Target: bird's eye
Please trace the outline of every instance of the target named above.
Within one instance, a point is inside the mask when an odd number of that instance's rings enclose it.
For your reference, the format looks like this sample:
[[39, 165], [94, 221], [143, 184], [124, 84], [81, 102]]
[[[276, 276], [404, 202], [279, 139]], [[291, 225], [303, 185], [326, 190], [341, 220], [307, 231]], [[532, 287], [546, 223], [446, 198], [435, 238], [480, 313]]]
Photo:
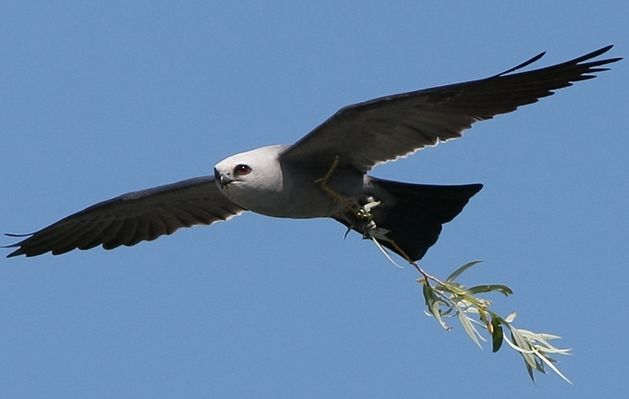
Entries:
[[249, 174], [252, 170], [248, 165], [242, 164], [238, 164], [234, 169], [234, 175], [237, 176], [241, 176]]

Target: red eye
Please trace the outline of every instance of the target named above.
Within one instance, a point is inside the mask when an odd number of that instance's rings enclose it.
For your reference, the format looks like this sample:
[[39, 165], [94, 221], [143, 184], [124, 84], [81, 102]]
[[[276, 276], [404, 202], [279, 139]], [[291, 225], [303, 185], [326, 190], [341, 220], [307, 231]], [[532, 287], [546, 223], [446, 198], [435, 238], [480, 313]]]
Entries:
[[248, 165], [242, 164], [238, 164], [234, 169], [234, 175], [236, 176], [240, 176], [249, 174], [252, 170]]

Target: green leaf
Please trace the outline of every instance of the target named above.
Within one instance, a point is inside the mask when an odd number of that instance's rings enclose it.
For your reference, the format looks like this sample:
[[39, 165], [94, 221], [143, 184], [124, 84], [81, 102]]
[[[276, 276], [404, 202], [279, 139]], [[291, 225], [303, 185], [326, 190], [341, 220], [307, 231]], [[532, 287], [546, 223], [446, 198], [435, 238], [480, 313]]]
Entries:
[[451, 329], [444, 321], [438, 304], [443, 303], [439, 299], [435, 293], [433, 288], [426, 282], [425, 282], [422, 289], [427, 309], [437, 320], [443, 329], [450, 331]]
[[421, 283], [423, 284], [422, 291], [427, 309], [431, 309], [432, 302], [434, 302], [435, 298], [435, 293], [434, 295], [433, 288], [425, 281]]
[[479, 333], [465, 313], [461, 311], [457, 311], [457, 315], [462, 326], [467, 334], [474, 343], [482, 350], [482, 346], [478, 338], [482, 338]]
[[560, 337], [552, 334], [542, 333], [534, 333], [528, 330], [522, 329], [518, 329], [521, 335], [530, 342], [541, 352], [546, 353], [556, 354], [569, 355], [572, 349], [564, 348], [558, 348], [548, 342], [553, 339], [561, 338]]
[[535, 376], [533, 372], [533, 368], [527, 363], [525, 361], [525, 365], [528, 373], [532, 381], [535, 382]]
[[[542, 361], [549, 367], [560, 377], [565, 381], [570, 384], [572, 384], [572, 381], [566, 377], [563, 373], [561, 373], [559, 369], [553, 364], [555, 361], [554, 359], [544, 356], [544, 355], [537, 352], [537, 354], [538, 358]], [[542, 367], [543, 369], [543, 364]]]
[[510, 326], [511, 337], [516, 348], [523, 358], [527, 366], [528, 371], [534, 381], [533, 372], [533, 368], [543, 372], [543, 368], [541, 371], [535, 357], [532, 353], [532, 348], [528, 341], [519, 333], [518, 329]]
[[503, 330], [500, 317], [493, 317], [491, 321], [492, 331], [492, 351], [497, 352], [501, 348], [503, 341]]
[[444, 330], [449, 331], [451, 330], [451, 327], [446, 324], [442, 317], [442, 315], [439, 306], [440, 301], [436, 300], [431, 304], [430, 311], [437, 320], [441, 326]]
[[512, 323], [515, 319], [517, 315], [517, 313], [516, 312], [512, 312], [508, 315], [503, 320], [508, 324]]
[[451, 282], [453, 281], [464, 272], [468, 269], [477, 264], [483, 262], [479, 260], [475, 260], [477, 261], [471, 261], [463, 265], [457, 269], [453, 272], [447, 277], [446, 282]]
[[488, 284], [484, 285], [477, 285], [466, 290], [472, 294], [486, 293], [488, 292], [497, 291], [501, 293], [506, 296], [512, 295], [513, 293], [512, 289], [506, 285], [498, 284]]

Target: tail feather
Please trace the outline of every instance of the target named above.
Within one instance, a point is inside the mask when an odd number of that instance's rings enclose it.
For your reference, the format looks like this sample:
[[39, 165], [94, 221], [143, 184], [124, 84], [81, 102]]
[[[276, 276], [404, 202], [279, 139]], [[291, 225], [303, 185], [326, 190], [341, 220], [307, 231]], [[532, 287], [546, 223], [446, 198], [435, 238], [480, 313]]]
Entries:
[[[381, 244], [402, 256], [406, 255], [413, 261], [421, 259], [432, 245], [436, 243], [442, 229], [442, 225], [450, 221], [460, 213], [471, 197], [483, 188], [481, 184], [476, 184], [449, 186], [428, 185], [404, 183], [371, 178], [370, 182], [373, 190], [373, 196], [377, 199], [388, 197], [393, 199], [388, 201], [382, 199], [382, 204], [372, 209], [374, 223], [379, 227], [388, 230], [385, 236], [390, 242], [385, 239], [380, 241]], [[404, 253], [400, 253], [400, 248]]]

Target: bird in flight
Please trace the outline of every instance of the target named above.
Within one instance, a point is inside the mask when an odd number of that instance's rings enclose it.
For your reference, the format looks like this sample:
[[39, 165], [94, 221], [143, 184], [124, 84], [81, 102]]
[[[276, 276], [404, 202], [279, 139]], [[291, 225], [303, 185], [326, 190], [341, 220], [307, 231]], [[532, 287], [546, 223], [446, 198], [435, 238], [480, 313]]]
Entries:
[[524, 72], [519, 71], [542, 57], [542, 53], [515, 67], [488, 78], [387, 96], [344, 107], [294, 144], [266, 146], [231, 156], [215, 165], [213, 174], [125, 194], [96, 204], [62, 219], [34, 233], [24, 235], [6, 234], [12, 237], [21, 237], [21, 241], [4, 248], [15, 248], [8, 256], [36, 256], [50, 252], [55, 256], [76, 249], [88, 249], [101, 245], [106, 249], [133, 245], [175, 232], [178, 228], [196, 225], [209, 225], [249, 211], [274, 217], [293, 218], [332, 218], [412, 262], [421, 259], [438, 238], [443, 224], [452, 220], [481, 188], [481, 184], [441, 186], [405, 183], [380, 179], [367, 174], [374, 166], [406, 156], [428, 146], [459, 137], [475, 122], [489, 119], [534, 102], [576, 82], [595, 77], [595, 73], [607, 70], [604, 66], [622, 58], [594, 59], [612, 49], [611, 45], [563, 63]]

